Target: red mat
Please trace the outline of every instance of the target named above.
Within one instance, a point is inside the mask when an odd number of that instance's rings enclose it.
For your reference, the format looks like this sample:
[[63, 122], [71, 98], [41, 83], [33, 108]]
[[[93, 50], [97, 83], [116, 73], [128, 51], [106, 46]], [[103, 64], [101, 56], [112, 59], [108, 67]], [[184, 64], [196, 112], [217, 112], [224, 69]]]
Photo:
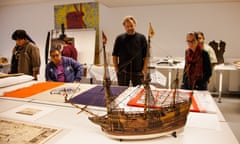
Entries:
[[[155, 105], [151, 105], [151, 104], [147, 107], [160, 108], [161, 106], [163, 101], [165, 101], [165, 103], [170, 103], [172, 99], [171, 99], [173, 95], [173, 90], [160, 89], [158, 90], [153, 90], [152, 92], [154, 99], [154, 101]], [[189, 99], [187, 98], [192, 97], [192, 105], [190, 109], [191, 112], [204, 112], [199, 108], [198, 103], [193, 95], [194, 94], [190, 91], [185, 91], [177, 90], [176, 93], [176, 99], [180, 99], [178, 100], [185, 99]], [[144, 90], [142, 89], [138, 94], [127, 103], [128, 106], [144, 107]], [[168, 97], [168, 98], [165, 97], [169, 96]]]

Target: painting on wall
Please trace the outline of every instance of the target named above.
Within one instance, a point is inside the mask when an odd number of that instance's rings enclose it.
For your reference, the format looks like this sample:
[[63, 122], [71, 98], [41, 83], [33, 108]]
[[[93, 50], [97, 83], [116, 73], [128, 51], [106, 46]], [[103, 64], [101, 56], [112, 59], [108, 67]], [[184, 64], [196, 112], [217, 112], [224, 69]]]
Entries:
[[99, 16], [99, 4], [96, 2], [90, 2], [86, 3], [69, 4], [63, 5], [55, 5], [54, 8], [54, 16], [55, 22], [54, 22], [56, 30], [61, 29], [61, 26], [64, 25], [66, 29], [95, 29], [96, 31], [96, 35], [95, 52], [95, 56], [94, 63], [97, 64], [99, 63]]

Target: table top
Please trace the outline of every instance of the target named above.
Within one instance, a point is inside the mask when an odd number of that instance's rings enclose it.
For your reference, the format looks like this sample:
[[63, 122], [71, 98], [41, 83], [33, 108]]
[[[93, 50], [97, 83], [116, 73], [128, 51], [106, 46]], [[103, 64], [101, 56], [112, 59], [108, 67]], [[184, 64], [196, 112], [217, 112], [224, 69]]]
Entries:
[[[109, 138], [102, 132], [100, 127], [92, 123], [88, 119], [88, 114], [84, 112], [78, 113], [80, 110], [72, 107], [70, 104], [58, 100], [54, 102], [47, 99], [51, 99], [46, 94], [42, 93], [42, 99], [31, 97], [22, 99], [14, 98], [0, 97], [0, 117], [10, 119], [31, 122], [40, 125], [45, 125], [62, 129], [58, 134], [46, 142], [49, 144], [64, 144], [69, 143], [73, 144], [83, 142], [87, 142], [91, 143], [96, 142], [100, 144], [113, 143], [121, 143], [128, 144], [133, 143], [142, 144], [146, 143], [159, 144], [163, 144], [168, 143], [177, 144], [182, 143], [187, 144], [191, 144], [193, 143], [198, 144], [203, 143], [210, 144], [214, 143], [223, 144], [229, 143], [233, 144], [237, 144], [238, 142], [226, 121], [217, 107], [214, 101], [209, 93], [204, 92], [210, 99], [209, 103], [216, 108], [216, 113], [201, 113], [191, 112], [189, 113], [187, 123], [182, 131], [178, 133], [176, 138], [168, 135], [153, 139], [128, 141], [126, 140], [121, 141], [114, 139]], [[21, 116], [17, 116], [16, 111], [26, 107], [42, 109], [42, 113], [38, 115], [34, 118], [28, 118]], [[100, 109], [89, 107], [88, 109], [99, 115], [106, 113], [101, 107]], [[84, 91], [96, 85], [84, 84], [80, 84], [80, 88]]]

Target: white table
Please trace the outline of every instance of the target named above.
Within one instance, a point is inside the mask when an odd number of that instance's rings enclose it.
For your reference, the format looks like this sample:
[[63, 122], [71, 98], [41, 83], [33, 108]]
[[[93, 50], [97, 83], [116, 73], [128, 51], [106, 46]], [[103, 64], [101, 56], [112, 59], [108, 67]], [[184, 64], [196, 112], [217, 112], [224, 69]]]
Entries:
[[[0, 117], [14, 119], [14, 115], [6, 115], [6, 112], [15, 108], [18, 108], [22, 106], [31, 106], [49, 109], [53, 109], [40, 117], [36, 119], [29, 121], [34, 123], [38, 125], [46, 125], [62, 129], [60, 133], [55, 136], [48, 141], [47, 140], [47, 144], [64, 144], [69, 143], [73, 144], [84, 143], [93, 143], [104, 144], [109, 143], [120, 144], [142, 144], [146, 143], [157, 144], [167, 144], [165, 143], [177, 144], [181, 143], [186, 144], [203, 144], [201, 143], [210, 144], [216, 143], [219, 144], [224, 144], [229, 143], [234, 144], [238, 144], [237, 140], [221, 113], [217, 107], [213, 99], [209, 102], [217, 109], [217, 113], [196, 113], [190, 112], [188, 116], [188, 120], [186, 125], [183, 131], [177, 134], [177, 139], [169, 135], [153, 139], [146, 140], [126, 141], [125, 140], [121, 141], [109, 138], [105, 136], [100, 127], [94, 124], [88, 120], [88, 114], [84, 112], [77, 114], [80, 110], [72, 107], [70, 104], [61, 102], [54, 102], [44, 101], [44, 99], [39, 100], [37, 99], [14, 99], [10, 98], [0, 97], [0, 105], [1, 109], [0, 113]], [[90, 110], [97, 114], [102, 114], [106, 112], [102, 109], [94, 109], [90, 108]], [[94, 85], [81, 84], [81, 89], [86, 90]], [[16, 120], [28, 121], [29, 120], [18, 118], [16, 116]], [[210, 94], [207, 95], [211, 98]], [[43, 97], [47, 97], [46, 95]]]
[[[48, 125], [53, 127], [62, 128], [61, 132], [47, 142], [47, 144], [64, 144], [68, 143], [75, 144], [82, 142], [87, 143], [93, 143], [104, 144], [109, 143], [140, 144], [148, 143], [157, 144], [163, 144], [168, 143], [177, 144], [181, 143], [188, 144], [193, 144], [191, 143], [200, 144], [204, 143], [206, 144], [210, 144], [214, 143], [223, 144], [229, 143], [234, 144], [238, 143], [234, 135], [226, 122], [220, 120], [217, 114], [195, 113], [189, 113], [188, 120], [183, 132], [178, 133], [176, 138], [169, 135], [150, 140], [122, 141], [111, 139], [105, 136], [100, 127], [92, 123], [88, 119], [88, 114], [84, 113], [78, 114], [79, 110], [71, 107], [58, 106], [54, 105], [34, 103], [29, 103], [37, 107], [43, 107], [55, 109], [55, 110], [41, 117], [33, 122], [39, 125]], [[95, 111], [95, 113], [103, 113], [100, 111]], [[22, 101], [22, 105], [26, 105], [26, 103]], [[11, 105], [15, 105], [10, 102], [3, 102], [6, 103], [11, 103]], [[6, 100], [1, 100], [0, 103], [1, 103]], [[20, 106], [16, 103], [16, 107]], [[0, 117], [2, 117], [1, 112]], [[7, 118], [6, 116], [3, 118]]]
[[[104, 73], [104, 69], [103, 66], [99, 65], [93, 65], [89, 66], [89, 67], [87, 71], [87, 76], [86, 76], [89, 80], [90, 78], [90, 83], [93, 84], [93, 79], [97, 79], [95, 80], [102, 82]], [[159, 84], [165, 86], [166, 84], [166, 80], [167, 78], [162, 74], [158, 71], [157, 71], [150, 69], [148, 70], [150, 70], [151, 78], [152, 79], [151, 82], [154, 83]], [[117, 76], [113, 66], [108, 66], [108, 69], [111, 81], [113, 82], [111, 83], [117, 85]]]
[[[177, 58], [173, 59], [173, 58], [168, 59], [164, 58], [158, 58], [154, 57], [150, 65], [159, 71], [166, 70], [168, 71], [168, 88], [171, 89], [172, 79], [175, 79], [171, 77], [173, 76], [172, 75], [173, 71], [179, 71], [179, 73], [183, 73], [182, 72], [184, 68], [184, 60], [181, 58]], [[177, 61], [180, 63], [174, 64], [173, 64], [173, 61]], [[179, 80], [181, 80], [181, 75], [179, 75]], [[163, 61], [163, 65], [162, 63]]]
[[222, 96], [222, 92], [223, 78], [223, 71], [235, 71], [240, 69], [235, 68], [237, 67], [232, 64], [218, 64], [220, 65], [216, 65], [214, 68], [215, 71], [218, 72], [219, 72], [219, 84], [218, 97], [218, 101], [219, 103], [223, 102], [221, 100]]
[[[156, 69], [160, 71], [164, 70], [168, 70], [168, 88], [171, 88], [172, 76], [172, 72], [175, 71], [179, 70], [181, 74], [183, 73], [184, 65], [184, 60], [180, 58], [174, 58], [178, 61], [182, 61], [180, 63], [176, 64], [171, 64], [173, 60], [174, 59], [168, 59], [167, 61], [169, 61], [169, 64], [157, 64], [162, 61], [163, 61], [163, 58], [156, 58], [155, 56], [154, 60], [152, 60], [151, 66], [156, 68]], [[219, 73], [219, 80], [218, 97], [218, 101], [219, 103], [223, 101], [221, 101], [222, 94], [223, 76], [223, 72], [226, 71], [235, 71], [239, 70], [237, 67], [230, 62], [227, 64], [219, 64], [215, 66], [213, 72], [215, 72]], [[233, 61], [235, 60], [231, 60], [229, 61]], [[166, 59], [164, 59], [165, 61], [166, 61]], [[180, 78], [181, 80], [181, 77]]]

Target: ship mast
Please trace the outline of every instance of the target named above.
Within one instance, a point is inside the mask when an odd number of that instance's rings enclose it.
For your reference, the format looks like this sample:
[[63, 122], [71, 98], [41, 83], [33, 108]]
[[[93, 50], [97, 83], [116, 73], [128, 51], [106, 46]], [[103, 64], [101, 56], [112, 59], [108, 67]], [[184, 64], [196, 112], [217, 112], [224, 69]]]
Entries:
[[176, 95], [177, 89], [179, 85], [179, 69], [177, 69], [176, 80], [175, 78], [174, 87], [173, 98], [172, 102], [172, 106], [175, 107], [176, 101]]
[[107, 111], [108, 115], [111, 111], [111, 106], [112, 98], [112, 94], [110, 88], [111, 83], [110, 76], [108, 69], [108, 65], [107, 61], [106, 54], [105, 46], [107, 42], [107, 39], [104, 33], [105, 32], [102, 32], [103, 46], [104, 63], [104, 70], [103, 83], [105, 94], [106, 103]]
[[[149, 102], [150, 104], [152, 93], [150, 87], [150, 81], [151, 81], [149, 69], [147, 67], [147, 71], [145, 75], [144, 76], [144, 81], [143, 83], [145, 91], [145, 96], [144, 109], [144, 113], [146, 119], [146, 117], [148, 106]], [[148, 59], [148, 64], [149, 66], [150, 56], [150, 50], [151, 44], [150, 46], [151, 41], [151, 37], [153, 37], [154, 33], [150, 22], [149, 27], [148, 41], [147, 44], [147, 54], [146, 58]]]

